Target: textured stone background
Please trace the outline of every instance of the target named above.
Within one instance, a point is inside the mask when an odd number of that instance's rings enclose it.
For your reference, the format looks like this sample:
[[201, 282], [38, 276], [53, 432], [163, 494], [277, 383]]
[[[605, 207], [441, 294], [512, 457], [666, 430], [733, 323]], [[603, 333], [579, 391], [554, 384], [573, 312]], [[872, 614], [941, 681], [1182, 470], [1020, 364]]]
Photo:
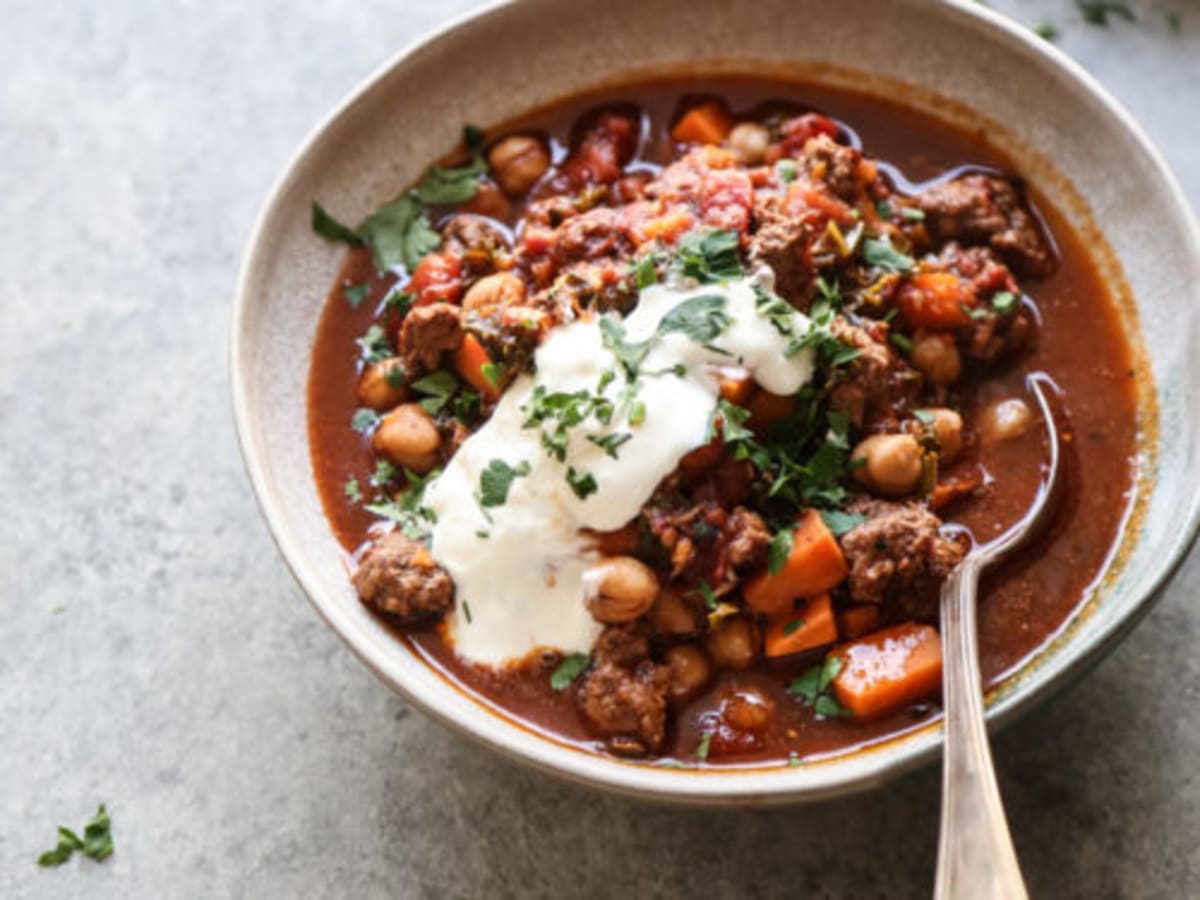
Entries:
[[[927, 770], [873, 794], [807, 809], [721, 815], [646, 807], [577, 792], [499, 761], [412, 713], [350, 657], [318, 620], [278, 560], [252, 501], [234, 442], [227, 396], [225, 333], [240, 250], [270, 183], [304, 134], [343, 94], [402, 44], [471, 5], [463, 0], [318, 2], [3, 0], [0, 60], [0, 312], [0, 897], [302, 897], [459, 896], [928, 897], [937, 827], [938, 771]], [[1150, 619], [1082, 684], [998, 737], [996, 754], [1020, 852], [1035, 896], [1066, 898], [1200, 897], [1200, 664], [1195, 653], [1200, 557], [1195, 554]], [[1063, 46], [1124, 100], [1163, 148], [1194, 202], [1200, 197], [1200, 2], [1181, 0], [1139, 5], [1140, 23], [1089, 28], [1066, 0], [997, 0], [994, 5], [1026, 22], [1057, 22]], [[79, 827], [102, 800], [114, 818], [117, 853], [103, 866], [77, 860], [55, 871], [34, 866], [59, 822]], [[1183, 34], [1170, 34], [1160, 13], [1173, 7], [1183, 15]]]

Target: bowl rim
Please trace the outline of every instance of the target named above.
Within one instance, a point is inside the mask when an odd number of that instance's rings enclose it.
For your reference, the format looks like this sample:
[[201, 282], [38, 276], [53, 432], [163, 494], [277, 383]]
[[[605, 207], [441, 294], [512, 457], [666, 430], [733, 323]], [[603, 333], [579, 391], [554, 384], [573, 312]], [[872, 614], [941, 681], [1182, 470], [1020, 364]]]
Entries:
[[[236, 436], [246, 474], [269, 533], [292, 576], [319, 615], [359, 660], [389, 687], [434, 720], [508, 758], [567, 781], [640, 799], [694, 805], [794, 803], [816, 801], [869, 789], [935, 759], [941, 748], [941, 717], [849, 755], [860, 760], [896, 741], [908, 743], [891, 759], [853, 768], [823, 765], [848, 759], [843, 753], [790, 771], [784, 766], [742, 769], [676, 769], [614, 760], [539, 736], [523, 750], [498, 729], [482, 729], [467, 716], [441, 708], [396, 678], [375, 650], [354, 639], [308, 566], [304, 546], [267, 486], [267, 461], [255, 445], [248, 376], [240, 364], [245, 351], [243, 335], [255, 288], [254, 277], [273, 216], [300, 165], [336, 122], [404, 62], [448, 36], [500, 13], [521, 0], [493, 0], [452, 18], [400, 48], [346, 94], [305, 136], [269, 189], [247, 239], [234, 294], [227, 349], [230, 392]], [[1097, 630], [1094, 640], [1037, 689], [1005, 691], [989, 699], [986, 712], [989, 729], [999, 728], [1073, 684], [1113, 649], [1148, 613], [1186, 558], [1200, 530], [1200, 492], [1191, 495], [1183, 526], [1167, 548], [1156, 573], [1134, 592], [1136, 597], [1126, 612]], [[1006, 16], [968, 0], [933, 0], [942, 14], [985, 25], [995, 38], [1007, 38], [1061, 70], [1132, 138], [1186, 224], [1185, 241], [1200, 260], [1200, 224], [1183, 190], [1156, 146], [1129, 112], [1094, 77], [1066, 53]], [[479, 714], [524, 731], [534, 731], [478, 702]], [[809, 774], [823, 768], [827, 777], [779, 780], [780, 773]], [[917, 734], [937, 732], [922, 746], [911, 740]]]

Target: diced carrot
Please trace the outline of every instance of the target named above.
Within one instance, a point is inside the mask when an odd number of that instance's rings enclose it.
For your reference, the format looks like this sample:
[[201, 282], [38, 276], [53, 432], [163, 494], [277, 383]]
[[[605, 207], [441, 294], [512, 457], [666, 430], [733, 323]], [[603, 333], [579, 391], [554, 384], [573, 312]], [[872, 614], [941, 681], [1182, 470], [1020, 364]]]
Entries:
[[977, 303], [974, 291], [970, 284], [955, 274], [946, 272], [928, 272], [912, 276], [900, 289], [897, 296], [897, 303], [903, 320], [910, 326], [941, 330], [955, 329], [969, 323], [969, 309]]
[[833, 653], [843, 663], [832, 684], [839, 704], [860, 718], [870, 718], [901, 710], [936, 693], [942, 682], [942, 660], [940, 636], [932, 626], [909, 622], [879, 631], [837, 648]]
[[768, 657], [787, 656], [833, 643], [838, 637], [830, 596], [826, 594], [806, 602], [801, 609], [774, 615], [768, 619], [765, 635], [765, 652]]
[[663, 215], [648, 219], [637, 228], [636, 241], [639, 245], [657, 240], [661, 240], [667, 243], [672, 243], [682, 234], [693, 226], [694, 219], [690, 211], [681, 207], [667, 211]]
[[761, 389], [754, 392], [744, 405], [749, 409], [751, 414], [746, 421], [746, 426], [757, 433], [763, 433], [772, 422], [789, 417], [795, 410], [795, 402], [794, 397], [774, 394]]
[[733, 126], [732, 118], [718, 102], [710, 101], [692, 108], [680, 118], [673, 128], [671, 134], [675, 141], [683, 143], [718, 144], [724, 140]]
[[453, 366], [456, 372], [473, 388], [485, 397], [494, 400], [500, 396], [500, 387], [486, 376], [484, 368], [492, 362], [486, 349], [474, 335], [467, 334], [453, 355]]
[[847, 563], [839, 544], [815, 509], [808, 509], [800, 519], [793, 532], [792, 550], [781, 567], [775, 574], [765, 571], [747, 581], [742, 594], [747, 604], [753, 611], [769, 615], [786, 611], [795, 598], [815, 598], [825, 593], [841, 582], [848, 574]]
[[857, 638], [877, 628], [880, 617], [879, 607], [872, 604], [850, 606], [837, 614], [837, 623], [840, 636], [847, 639]]
[[729, 366], [721, 368], [718, 372], [718, 381], [720, 396], [731, 403], [744, 406], [754, 391], [755, 384], [752, 378], [746, 370], [739, 367]]

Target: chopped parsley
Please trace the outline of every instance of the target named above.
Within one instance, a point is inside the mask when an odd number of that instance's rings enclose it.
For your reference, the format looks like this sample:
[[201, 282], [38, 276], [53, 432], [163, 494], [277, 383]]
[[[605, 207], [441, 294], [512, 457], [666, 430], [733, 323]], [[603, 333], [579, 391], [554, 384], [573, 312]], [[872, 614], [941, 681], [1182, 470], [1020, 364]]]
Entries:
[[672, 308], [660, 321], [657, 329], [660, 336], [677, 332], [700, 344], [707, 344], [713, 341], [732, 324], [732, 318], [725, 312], [726, 298], [719, 294], [700, 294], [689, 298]]
[[314, 232], [329, 241], [345, 243], [355, 247], [363, 243], [356, 231], [337, 220], [322, 207], [319, 203], [313, 202], [311, 209], [311, 226]]
[[725, 230], [714, 230], [703, 233], [691, 232], [682, 238], [679, 245], [676, 263], [683, 275], [704, 283], [722, 282], [738, 278], [743, 274], [739, 253], [739, 237], [737, 231]]
[[104, 804], [101, 804], [93, 818], [86, 823], [82, 840], [73, 830], [58, 826], [58, 843], [56, 847], [41, 854], [36, 861], [40, 867], [55, 867], [66, 863], [76, 851], [82, 852], [85, 857], [100, 862], [111, 856], [114, 850], [111, 832], [111, 820]]
[[566, 478], [568, 484], [579, 499], [585, 499], [598, 490], [597, 482], [592, 474], [584, 472], [579, 472], [573, 467], [568, 467]]
[[840, 657], [831, 655], [826, 658], [823, 663], [813, 666], [792, 681], [788, 689], [791, 694], [810, 706], [818, 717], [827, 718], [849, 716], [850, 712], [842, 707], [833, 696], [830, 689], [834, 680], [840, 672], [844, 664]]
[[587, 440], [599, 447], [610, 457], [614, 459], [619, 459], [617, 449], [632, 438], [632, 434], [625, 432], [615, 432], [604, 435], [588, 435]]
[[556, 691], [565, 690], [581, 674], [585, 671], [590, 662], [589, 655], [582, 653], [572, 653], [564, 658], [550, 676], [550, 686]]
[[480, 474], [480, 486], [478, 501], [482, 507], [497, 507], [505, 504], [512, 485], [516, 478], [528, 475], [531, 467], [528, 461], [523, 461], [515, 467], [500, 459], [492, 459]]
[[1109, 23], [1110, 16], [1122, 18], [1128, 22], [1136, 22], [1136, 16], [1130, 7], [1125, 4], [1116, 0], [1076, 0], [1076, 5], [1086, 23], [1105, 28]]
[[767, 569], [769, 574], [774, 575], [781, 571], [792, 551], [794, 540], [794, 531], [788, 527], [777, 532], [772, 538], [768, 546], [767, 561]]
[[351, 420], [351, 427], [357, 432], [364, 435], [370, 434], [376, 427], [380, 420], [379, 414], [373, 410], [368, 408], [359, 408], [354, 413]]
[[352, 309], [356, 309], [360, 306], [369, 293], [369, 285], [365, 283], [351, 285], [345, 286], [343, 290], [343, 296]]
[[391, 357], [394, 353], [385, 331], [379, 324], [372, 324], [356, 342], [360, 349], [362, 361], [369, 365]]
[[1009, 291], [1001, 291], [992, 296], [992, 307], [996, 314], [1004, 316], [1009, 315], [1016, 311], [1020, 303], [1020, 299], [1018, 295]]
[[869, 265], [888, 271], [897, 272], [906, 272], [912, 269], [915, 264], [913, 258], [897, 250], [886, 237], [867, 237], [861, 243], [861, 251], [863, 260]]
[[425, 396], [420, 402], [421, 407], [431, 415], [439, 412], [459, 388], [459, 383], [456, 377], [447, 370], [441, 369], [419, 379], [411, 384], [413, 390]]

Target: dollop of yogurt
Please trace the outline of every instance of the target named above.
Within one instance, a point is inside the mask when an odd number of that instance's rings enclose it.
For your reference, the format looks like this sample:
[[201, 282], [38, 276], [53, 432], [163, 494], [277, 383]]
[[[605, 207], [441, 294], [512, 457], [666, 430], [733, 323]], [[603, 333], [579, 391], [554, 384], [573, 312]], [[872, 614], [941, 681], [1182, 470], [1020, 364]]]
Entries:
[[[685, 454], [709, 441], [719, 397], [719, 369], [739, 365], [767, 391], [790, 396], [811, 379], [815, 363], [810, 349], [788, 354], [789, 343], [809, 328], [808, 318], [778, 302], [769, 316], [763, 304], [771, 289], [771, 273], [764, 269], [746, 278], [715, 285], [661, 284], [642, 290], [635, 310], [625, 319], [600, 317], [554, 328], [535, 354], [535, 375], [518, 377], [505, 392], [488, 421], [462, 444], [439, 477], [426, 490], [425, 503], [435, 514], [430, 552], [456, 583], [456, 606], [448, 630], [457, 653], [468, 661], [493, 665], [519, 660], [538, 648], [587, 653], [602, 627], [587, 611], [588, 571], [597, 558], [581, 530], [610, 531], [629, 522]], [[530, 414], [541, 396], [578, 393], [610, 403], [613, 413], [606, 424], [592, 415], [567, 430], [562, 460], [546, 450], [542, 432], [554, 430], [555, 421], [529, 424]], [[503, 503], [482, 489], [481, 477], [489, 467], [510, 475]], [[647, 341], [634, 365], [622, 347], [636, 347]]]

